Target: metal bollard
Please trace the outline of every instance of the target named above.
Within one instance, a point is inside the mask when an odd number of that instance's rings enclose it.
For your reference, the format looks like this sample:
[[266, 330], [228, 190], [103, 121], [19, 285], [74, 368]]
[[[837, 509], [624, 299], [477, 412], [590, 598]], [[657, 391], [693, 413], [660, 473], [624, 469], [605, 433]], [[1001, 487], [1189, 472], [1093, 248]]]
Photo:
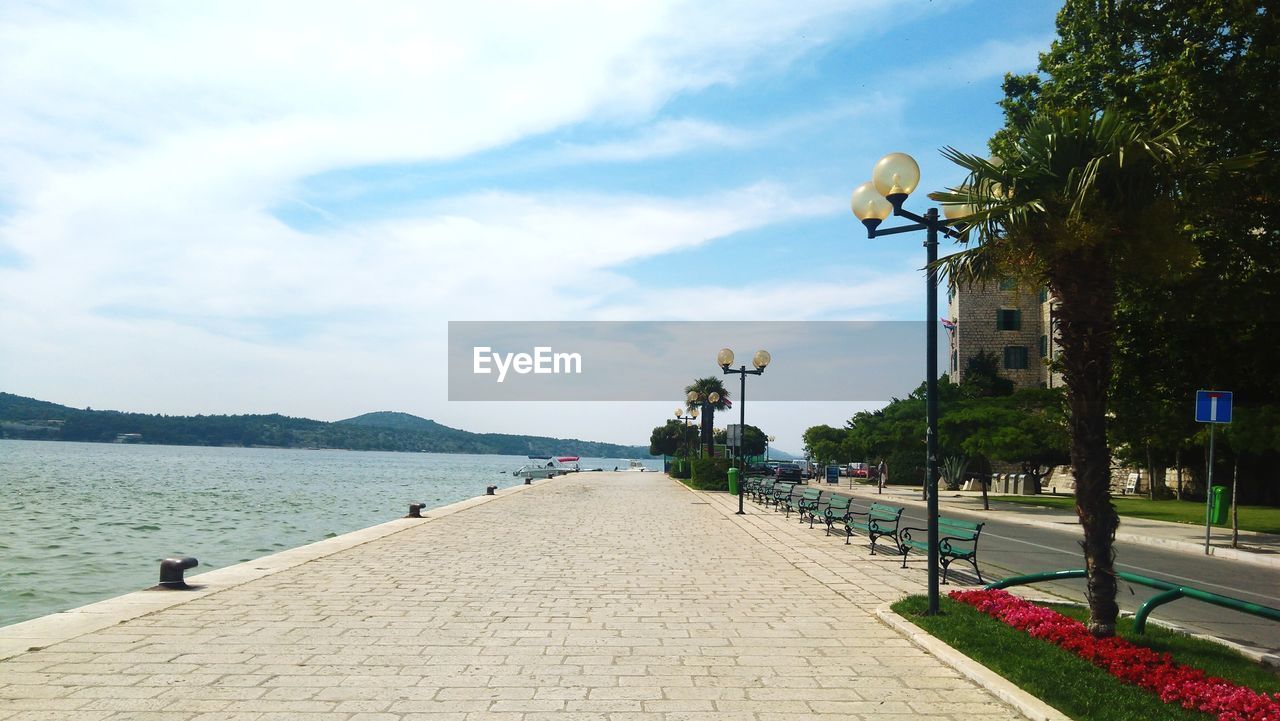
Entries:
[[531, 477], [526, 477], [524, 480], [524, 484], [527, 485], [531, 485], [532, 481], [532, 477], [530, 476]]
[[497, 489], [497, 485], [489, 485], [486, 489], [486, 495], [495, 495]]
[[184, 582], [184, 570], [195, 567], [199, 564], [197, 559], [192, 557], [162, 559], [160, 566], [160, 576], [159, 587], [171, 589], [186, 589], [191, 588]]
[[409, 511], [408, 518], [422, 518], [421, 511], [425, 504], [417, 503], [411, 503], [409, 506]]

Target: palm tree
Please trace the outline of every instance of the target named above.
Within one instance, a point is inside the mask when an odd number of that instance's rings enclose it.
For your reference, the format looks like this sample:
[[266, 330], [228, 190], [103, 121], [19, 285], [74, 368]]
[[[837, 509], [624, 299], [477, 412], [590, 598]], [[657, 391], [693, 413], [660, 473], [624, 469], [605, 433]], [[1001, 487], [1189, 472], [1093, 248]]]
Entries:
[[[714, 442], [713, 438], [714, 420], [714, 414], [716, 410], [723, 410], [731, 405], [729, 398], [729, 394], [720, 377], [710, 376], [696, 379], [692, 384], [685, 387], [686, 399], [686, 408], [691, 409], [696, 408], [700, 409], [701, 431], [701, 442], [707, 449], [709, 457], [714, 457]], [[718, 400], [713, 403], [708, 400], [713, 392], [718, 394]], [[696, 394], [694, 401], [687, 398], [690, 393]]]
[[974, 241], [967, 249], [938, 261], [941, 269], [959, 283], [985, 282], [1013, 276], [1049, 288], [1056, 304], [1054, 314], [1070, 415], [1071, 461], [1076, 483], [1076, 512], [1082, 527], [1091, 632], [1096, 636], [1114, 636], [1117, 613], [1113, 539], [1120, 521], [1110, 498], [1110, 459], [1106, 423], [1113, 343], [1115, 290], [1117, 275], [1147, 272], [1166, 274], [1194, 258], [1194, 247], [1179, 229], [1176, 208], [1185, 186], [1224, 168], [1196, 164], [1174, 130], [1159, 131], [1111, 112], [1077, 111], [1035, 119], [1019, 132], [1008, 158], [987, 160], [946, 148], [942, 154], [970, 173], [960, 187], [929, 196], [948, 205], [948, 217], [960, 216], [970, 223], [964, 241]]

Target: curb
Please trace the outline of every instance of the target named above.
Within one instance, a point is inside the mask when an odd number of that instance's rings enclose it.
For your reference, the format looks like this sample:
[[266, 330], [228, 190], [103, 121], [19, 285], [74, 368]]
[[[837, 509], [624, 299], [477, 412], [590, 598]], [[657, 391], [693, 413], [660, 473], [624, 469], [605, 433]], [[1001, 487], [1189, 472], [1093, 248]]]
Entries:
[[881, 621], [903, 635], [915, 646], [932, 655], [1032, 721], [1071, 721], [1070, 717], [1028, 693], [1009, 681], [906, 620], [886, 606], [876, 609], [875, 614]]
[[481, 495], [422, 512], [422, 518], [400, 518], [229, 566], [187, 577], [193, 588], [187, 591], [139, 590], [0, 628], [0, 660], [4, 660], [198, 599], [408, 530], [437, 519], [542, 485], [536, 483], [529, 485], [516, 485], [496, 491], [495, 496]]

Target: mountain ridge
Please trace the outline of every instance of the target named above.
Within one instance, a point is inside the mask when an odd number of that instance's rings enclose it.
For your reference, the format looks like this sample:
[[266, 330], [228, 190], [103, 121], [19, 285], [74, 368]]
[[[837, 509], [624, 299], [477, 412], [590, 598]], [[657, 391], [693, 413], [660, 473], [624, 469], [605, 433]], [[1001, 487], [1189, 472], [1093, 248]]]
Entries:
[[648, 457], [648, 447], [539, 436], [473, 432], [449, 427], [411, 414], [392, 411], [377, 411], [333, 422], [271, 414], [173, 416], [75, 408], [0, 391], [0, 438], [101, 442], [129, 441], [152, 444], [366, 450], [524, 455], [560, 454], [610, 458]]

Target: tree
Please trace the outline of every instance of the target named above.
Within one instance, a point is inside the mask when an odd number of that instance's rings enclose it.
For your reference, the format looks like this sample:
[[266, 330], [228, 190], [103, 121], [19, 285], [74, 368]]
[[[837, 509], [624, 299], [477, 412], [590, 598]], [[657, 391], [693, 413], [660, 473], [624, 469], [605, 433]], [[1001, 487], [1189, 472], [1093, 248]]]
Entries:
[[[1193, 183], [1180, 202], [1196, 262], [1168, 264], [1169, 272], [1117, 279], [1113, 384], [1116, 422], [1111, 428], [1121, 459], [1156, 470], [1200, 451], [1187, 442], [1199, 430], [1186, 420], [1190, 391], [1204, 387], [1232, 388], [1241, 404], [1265, 405], [1280, 402], [1280, 385], [1274, 384], [1274, 330], [1280, 323], [1280, 164], [1273, 162], [1253, 165], [1232, 183]], [[1003, 156], [1033, 116], [1087, 109], [1117, 108], [1152, 128], [1180, 125], [1179, 135], [1191, 150], [1209, 159], [1280, 151], [1280, 113], [1269, 112], [1280, 75], [1280, 22], [1274, 10], [1252, 0], [1066, 0], [1057, 21], [1058, 37], [1040, 59], [1038, 75], [1005, 76], [1005, 128], [992, 139], [991, 150]], [[1261, 464], [1243, 469], [1242, 492], [1280, 503], [1280, 491]], [[1232, 348], [1230, 353], [1204, 353], [1204, 348]]]
[[804, 444], [804, 452], [806, 456], [822, 462], [834, 459], [836, 450], [845, 439], [847, 434], [845, 430], [826, 425], [819, 425], [807, 428], [802, 437]]
[[[707, 450], [708, 457], [714, 457], [714, 440], [713, 435], [715, 410], [725, 410], [731, 405], [728, 392], [723, 383], [721, 378], [716, 376], [711, 376], [696, 379], [684, 389], [686, 394], [693, 393], [697, 394], [697, 400], [690, 401], [686, 399], [686, 407], [691, 410], [697, 407], [700, 411], [701, 433], [701, 443]], [[718, 398], [713, 404], [709, 399], [712, 393], [717, 394]]]
[[686, 430], [683, 421], [667, 420], [664, 425], [655, 427], [651, 434], [649, 451], [650, 455], [675, 455], [682, 445], [682, 440]]
[[976, 396], [1007, 396], [1015, 390], [1013, 382], [999, 373], [1000, 361], [993, 352], [983, 350], [968, 359], [964, 376], [964, 385], [967, 395]]
[[951, 404], [939, 420], [940, 433], [946, 445], [957, 447], [970, 458], [979, 457], [992, 461], [1018, 464], [1037, 484], [1051, 467], [1069, 462], [1069, 440], [1062, 389], [1023, 389], [1009, 396], [973, 398]]
[[1168, 267], [1169, 257], [1192, 257], [1189, 240], [1178, 230], [1177, 205], [1184, 183], [1207, 171], [1196, 167], [1174, 130], [1153, 130], [1116, 112], [1083, 109], [1039, 116], [1017, 132], [1000, 164], [947, 147], [942, 154], [969, 172], [962, 186], [930, 197], [943, 203], [972, 205], [968, 238], [976, 244], [939, 262], [955, 281], [969, 284], [1013, 275], [1047, 285], [1057, 300], [1056, 317], [1069, 418], [1072, 465], [1076, 483], [1076, 511], [1083, 530], [1090, 631], [1097, 636], [1114, 636], [1117, 613], [1113, 538], [1120, 521], [1110, 500], [1110, 452], [1106, 431], [1114, 329], [1116, 276]]
[[763, 455], [765, 451], [765, 446], [767, 441], [766, 436], [760, 428], [749, 424], [744, 427], [742, 443], [742, 452], [744, 456], [756, 456]]
[[[892, 470], [891, 477], [895, 483], [924, 483], [926, 452], [925, 438], [926, 430], [925, 405], [926, 384], [923, 383], [904, 399], [895, 399], [883, 409], [871, 412], [860, 412], [845, 423], [850, 436], [844, 445], [850, 452], [849, 460], [863, 460], [874, 464], [883, 459]], [[964, 396], [963, 387], [951, 382], [950, 377], [944, 374], [937, 382], [939, 405], [943, 413]], [[944, 437], [938, 449], [943, 456], [958, 452], [958, 448], [947, 445]]]

